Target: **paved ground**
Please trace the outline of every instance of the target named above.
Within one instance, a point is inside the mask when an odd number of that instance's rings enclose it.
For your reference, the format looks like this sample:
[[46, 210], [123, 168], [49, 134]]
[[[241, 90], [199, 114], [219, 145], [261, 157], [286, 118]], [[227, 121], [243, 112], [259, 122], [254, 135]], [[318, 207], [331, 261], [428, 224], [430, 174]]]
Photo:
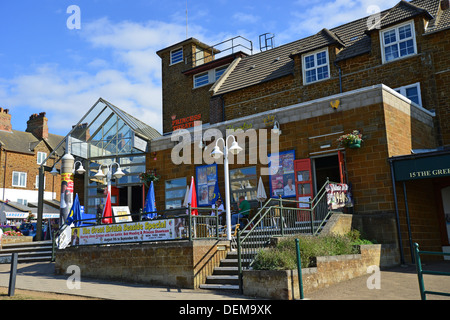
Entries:
[[[58, 276], [54, 274], [54, 267], [52, 263], [36, 263], [34, 264], [19, 264], [16, 282], [16, 289], [20, 289], [76, 295], [116, 300], [195, 300], [199, 301], [212, 300], [251, 300], [251, 298], [232, 294], [227, 294], [204, 290], [195, 290], [160, 287], [151, 287], [144, 285], [125, 284], [91, 279], [81, 279], [81, 289], [69, 289], [67, 285], [67, 276]], [[307, 299], [314, 300], [420, 300], [420, 296], [417, 276], [414, 265], [407, 266], [401, 266], [381, 271], [380, 278], [381, 289], [368, 289], [367, 282], [371, 274], [357, 278], [304, 295]], [[435, 291], [450, 292], [450, 276], [424, 275], [425, 285], [426, 290]], [[423, 269], [450, 272], [450, 261], [443, 261], [423, 265]], [[0, 287], [8, 287], [9, 283], [10, 265], [4, 264], [0, 266]], [[450, 300], [450, 297], [434, 296], [427, 296], [427, 300]]]

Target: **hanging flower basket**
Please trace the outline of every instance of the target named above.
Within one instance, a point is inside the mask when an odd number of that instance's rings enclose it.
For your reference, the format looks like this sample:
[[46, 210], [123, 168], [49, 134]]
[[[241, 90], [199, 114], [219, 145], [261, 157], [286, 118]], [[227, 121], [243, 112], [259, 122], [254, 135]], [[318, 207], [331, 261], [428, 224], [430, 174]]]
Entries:
[[139, 177], [142, 183], [143, 182], [148, 188], [153, 180], [154, 184], [155, 183], [159, 181], [161, 177], [159, 176], [161, 175], [156, 175], [156, 171], [154, 170], [147, 170], [149, 171], [140, 174]]
[[362, 135], [358, 130], [354, 130], [352, 133], [343, 135], [338, 139], [339, 145], [353, 149], [360, 148], [361, 146], [362, 141], [363, 143]]

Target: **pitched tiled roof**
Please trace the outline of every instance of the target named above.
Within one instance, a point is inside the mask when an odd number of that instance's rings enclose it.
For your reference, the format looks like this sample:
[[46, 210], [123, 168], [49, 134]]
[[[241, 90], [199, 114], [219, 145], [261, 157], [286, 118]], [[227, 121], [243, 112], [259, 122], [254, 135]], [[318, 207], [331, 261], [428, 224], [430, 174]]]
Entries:
[[[2, 147], [9, 151], [30, 154], [34, 154], [34, 148], [41, 143], [45, 141], [52, 150], [58, 146], [58, 145], [64, 137], [57, 135], [49, 133], [49, 137], [46, 139], [40, 140], [35, 137], [32, 133], [13, 130], [11, 132], [5, 131], [0, 130], [0, 143]], [[63, 154], [62, 148], [60, 147], [58, 154]]]
[[[325, 29], [312, 36], [283, 45], [267, 51], [244, 57], [219, 87], [215, 89], [214, 95], [219, 95], [275, 79], [279, 77], [290, 75], [294, 73], [294, 63], [291, 57], [296, 54], [301, 54], [334, 44], [342, 47], [336, 58], [336, 62], [371, 52], [371, 45], [370, 32], [368, 32], [368, 16], [354, 21], [329, 30]], [[393, 8], [380, 12], [379, 24], [373, 28], [384, 28], [388, 26], [411, 18], [418, 15], [424, 15], [430, 19], [426, 33], [439, 31], [450, 27], [450, 8], [444, 11], [440, 10], [440, 0], [413, 0], [409, 2], [402, 0]]]

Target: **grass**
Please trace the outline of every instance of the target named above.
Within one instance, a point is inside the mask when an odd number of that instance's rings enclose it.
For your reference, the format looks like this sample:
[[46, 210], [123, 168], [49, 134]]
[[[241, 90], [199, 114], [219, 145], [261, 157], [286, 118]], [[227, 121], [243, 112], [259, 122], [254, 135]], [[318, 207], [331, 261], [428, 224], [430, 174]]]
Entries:
[[360, 253], [358, 245], [365, 244], [372, 244], [372, 242], [361, 238], [358, 230], [354, 230], [344, 236], [334, 235], [329, 235], [316, 237], [312, 236], [291, 237], [280, 240], [276, 247], [268, 248], [260, 251], [257, 255], [253, 264], [253, 269], [260, 270], [289, 270], [297, 268], [297, 255], [295, 239], [299, 239], [300, 254], [302, 263], [302, 268], [307, 268], [315, 265], [315, 258], [319, 256], [330, 256], [352, 254]]

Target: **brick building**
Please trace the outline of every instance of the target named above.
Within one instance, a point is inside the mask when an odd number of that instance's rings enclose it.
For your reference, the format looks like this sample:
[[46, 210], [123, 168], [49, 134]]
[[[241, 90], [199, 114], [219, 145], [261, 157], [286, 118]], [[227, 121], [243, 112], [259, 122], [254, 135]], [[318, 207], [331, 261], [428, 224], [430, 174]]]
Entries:
[[[27, 128], [25, 132], [12, 129], [11, 123], [11, 115], [8, 109], [0, 108], [0, 179], [0, 189], [2, 201], [11, 201], [11, 203], [17, 203], [22, 205], [36, 207], [38, 200], [39, 176], [39, 166], [59, 144], [64, 137], [49, 133], [48, 120], [45, 113], [35, 114], [31, 115], [27, 123]], [[55, 162], [55, 157], [64, 153], [61, 147], [61, 150], [57, 151], [55, 156], [48, 159], [45, 164], [46, 171], [44, 180], [45, 184], [44, 193], [44, 198], [51, 205], [52, 200], [59, 201], [61, 184], [59, 175], [54, 176], [49, 172]]]
[[[276, 123], [282, 131], [278, 138], [280, 154], [292, 154], [296, 163], [302, 163], [311, 178], [305, 183], [295, 174], [297, 197], [314, 194], [327, 178], [352, 185], [354, 224], [369, 237], [383, 243], [397, 243], [402, 257], [409, 256], [412, 242], [419, 242], [422, 248], [439, 251], [449, 245], [448, 222], [450, 210], [450, 165], [445, 161], [450, 143], [449, 111], [450, 49], [450, 13], [448, 0], [414, 0], [400, 2], [395, 6], [376, 15], [362, 18], [332, 29], [322, 29], [315, 35], [253, 54], [245, 50], [220, 55], [219, 49], [191, 38], [157, 52], [162, 61], [163, 97], [163, 137], [151, 141], [151, 152], [147, 157], [147, 169], [156, 169], [164, 181], [156, 191], [157, 208], [181, 207], [185, 188], [202, 167], [211, 163], [203, 157], [203, 163], [195, 160], [211, 153], [214, 142], [204, 149], [199, 149], [200, 139], [209, 144], [211, 137], [204, 135], [207, 129], [217, 130], [225, 137], [226, 129], [271, 129]], [[268, 195], [276, 195], [272, 176], [263, 175], [261, 169], [268, 165], [255, 160], [256, 149], [246, 143], [245, 164], [232, 164], [230, 168], [232, 201], [241, 192], [256, 206], [256, 180], [262, 176]], [[169, 133], [186, 128], [192, 136], [191, 163], [178, 165], [173, 162], [173, 149], [178, 144]], [[345, 148], [338, 143], [338, 137], [357, 129], [365, 137], [360, 149]], [[440, 167], [429, 167], [425, 171], [415, 159], [434, 159], [438, 157]], [[409, 179], [399, 168], [408, 161], [411, 168], [410, 177], [422, 171], [435, 173]], [[224, 195], [222, 166], [218, 163], [217, 177], [220, 191]], [[237, 185], [244, 180], [247, 184], [242, 192]], [[269, 144], [274, 141], [273, 132], [267, 138]]]

